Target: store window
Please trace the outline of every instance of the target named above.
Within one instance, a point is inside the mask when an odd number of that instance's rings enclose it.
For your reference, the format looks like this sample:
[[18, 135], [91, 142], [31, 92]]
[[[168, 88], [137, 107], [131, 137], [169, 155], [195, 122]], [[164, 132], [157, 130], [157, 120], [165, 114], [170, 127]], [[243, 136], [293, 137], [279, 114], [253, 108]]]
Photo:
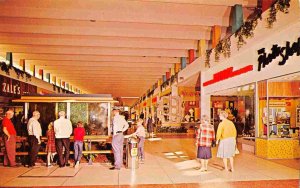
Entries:
[[[300, 72], [292, 74], [283, 76], [271, 79], [267, 81], [267, 108], [263, 106], [261, 117], [263, 120], [264, 124], [267, 128], [267, 131], [264, 132], [264, 137], [273, 138], [297, 138], [299, 133], [300, 121]], [[268, 115], [265, 113], [268, 112]]]
[[220, 122], [219, 115], [219, 111], [223, 110], [227, 111], [229, 115], [228, 119], [232, 120], [235, 125], [237, 130], [238, 136], [242, 136], [255, 137], [255, 112], [254, 114], [255, 108], [255, 84], [254, 83], [246, 85], [214, 93], [211, 97], [211, 118], [216, 130]]

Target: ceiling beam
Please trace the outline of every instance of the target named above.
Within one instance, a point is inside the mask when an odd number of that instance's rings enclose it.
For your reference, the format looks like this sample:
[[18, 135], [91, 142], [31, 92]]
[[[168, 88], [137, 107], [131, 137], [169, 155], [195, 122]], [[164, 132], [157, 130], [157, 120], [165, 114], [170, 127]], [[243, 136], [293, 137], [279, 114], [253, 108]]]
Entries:
[[152, 23], [184, 25], [224, 25], [228, 26], [229, 20], [230, 7], [226, 6], [196, 5], [198, 6], [187, 4], [168, 4], [168, 6], [163, 6], [155, 2], [126, 1], [112, 0], [109, 1], [105, 0], [92, 0], [88, 1], [74, 0], [73, 1], [67, 0], [61, 0], [55, 3], [50, 0], [45, 0], [41, 1], [37, 0], [27, 0], [25, 4], [23, 0], [12, 0], [8, 1], [1, 1], [0, 6], [1, 9], [0, 16], [36, 18], [58, 19], [75, 20], [94, 20], [97, 22], [101, 21], [120, 22]]
[[237, 4], [239, 4], [248, 7], [256, 7], [257, 5], [257, 0], [208, 0], [210, 1], [206, 0], [126, 0], [129, 1], [140, 1], [149, 2], [164, 3], [167, 5], [171, 3], [174, 4], [184, 4], [203, 5], [207, 5], [224, 6], [233, 6]]
[[[92, 55], [72, 54], [74, 55], [66, 54], [52, 54], [38, 53], [40, 54], [29, 52], [31, 53], [13, 53], [13, 57], [19, 60], [20, 59], [30, 60], [53, 61], [75, 61], [86, 62], [84, 61], [91, 62], [121, 62], [128, 63], [126, 62], [133, 63], [159, 63], [161, 64], [168, 63], [172, 64], [176, 63], [180, 63], [180, 58], [168, 57], [160, 57], [138, 56], [114, 56], [96, 55]], [[0, 51], [0, 55], [4, 57], [6, 56], [6, 51]]]
[[157, 68], [170, 68], [174, 65], [173, 64], [167, 63], [162, 63], [136, 62], [132, 63], [126, 62], [92, 62], [82, 61], [84, 62], [78, 61], [45, 61], [28, 60], [26, 63], [35, 65], [45, 69], [50, 68], [50, 69], [54, 67], [64, 67], [66, 68], [75, 66], [81, 68], [91, 68], [96, 67], [94, 68], [105, 67], [135, 67], [148, 68], [146, 67], [152, 68], [150, 67]]
[[49, 34], [44, 34], [22, 33], [0, 33], [0, 44], [9, 44], [32, 45], [53, 45], [76, 46], [87, 46], [104, 47], [139, 48], [164, 49], [197, 49], [197, 40], [168, 39], [147, 38], [129, 37], [113, 37], [91, 36], [86, 36], [82, 37], [81, 35], [71, 35]]
[[112, 55], [137, 56], [151, 56], [158, 57], [162, 56], [167, 57], [187, 57], [187, 50], [178, 50], [156, 49], [145, 49], [123, 48], [119, 48], [97, 47], [78, 47], [62, 46], [28, 45], [10, 45], [0, 44], [0, 51], [8, 52], [21, 53], [35, 53], [62, 54], [91, 55], [109, 55], [114, 56]]
[[147, 38], [170, 39], [177, 39], [196, 40], [203, 39], [210, 40], [211, 25], [192, 26], [172, 25], [153, 24], [137, 23], [106, 22], [100, 22], [92, 23], [88, 21], [66, 20], [40, 19], [19, 18], [15, 18], [3, 17], [0, 16], [0, 32], [21, 33], [46, 34], [65, 35], [99, 36], [110, 37], [126, 37]]

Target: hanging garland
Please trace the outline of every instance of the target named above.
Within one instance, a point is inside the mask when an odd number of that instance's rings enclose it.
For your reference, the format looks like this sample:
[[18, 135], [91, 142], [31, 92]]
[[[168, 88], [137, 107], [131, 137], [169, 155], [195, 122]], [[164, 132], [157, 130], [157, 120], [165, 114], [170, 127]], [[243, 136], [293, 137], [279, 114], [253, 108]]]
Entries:
[[220, 41], [219, 42], [216, 46], [215, 51], [215, 61], [218, 62], [220, 58], [220, 54], [222, 53], [225, 58], [226, 58], [230, 57], [231, 53], [230, 49], [231, 45], [230, 37], [226, 38]]
[[12, 68], [15, 72], [18, 79], [19, 79], [21, 75], [22, 78], [24, 78], [25, 75], [26, 81], [31, 80], [31, 75], [28, 73], [16, 68], [17, 67], [13, 67], [10, 65], [8, 65], [4, 62], [0, 62], [1, 66], [1, 70], [3, 71], [8, 75], [10, 75], [10, 71]]
[[212, 49], [208, 50], [206, 50], [206, 54], [205, 63], [205, 67], [206, 67], [210, 68], [210, 58], [212, 51]]
[[266, 18], [267, 24], [267, 28], [272, 28], [274, 23], [277, 21], [277, 12], [280, 11], [286, 14], [289, 12], [290, 4], [290, 0], [278, 0], [277, 2], [270, 7], [269, 11], [269, 15], [267, 19]]
[[235, 37], [238, 38], [237, 43], [237, 47], [238, 51], [245, 43], [246, 45], [246, 40], [244, 39], [252, 38], [254, 35], [254, 31], [258, 23], [258, 19], [262, 20], [262, 12], [261, 8], [255, 8], [255, 9], [252, 15], [251, 15], [249, 20], [247, 20], [235, 34]]

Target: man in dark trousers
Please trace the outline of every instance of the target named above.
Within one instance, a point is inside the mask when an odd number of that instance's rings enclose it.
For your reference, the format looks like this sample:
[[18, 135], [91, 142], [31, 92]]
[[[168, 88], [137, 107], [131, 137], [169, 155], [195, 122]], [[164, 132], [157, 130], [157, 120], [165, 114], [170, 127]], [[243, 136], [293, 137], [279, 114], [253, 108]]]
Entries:
[[34, 111], [33, 113], [33, 117], [29, 119], [27, 126], [28, 135], [29, 151], [29, 162], [28, 166], [31, 167], [35, 166], [35, 164], [40, 146], [41, 142], [41, 138], [42, 134], [41, 126], [38, 120], [40, 118], [40, 114], [38, 111]]
[[[65, 118], [65, 113], [64, 111], [60, 111], [59, 114], [59, 119], [55, 120], [54, 123], [55, 140], [56, 148], [58, 155], [58, 161], [59, 167], [70, 166], [70, 164], [68, 163], [70, 152], [70, 136], [72, 133], [72, 124], [70, 120]], [[63, 148], [65, 148], [65, 152], [63, 157], [63, 155]]]

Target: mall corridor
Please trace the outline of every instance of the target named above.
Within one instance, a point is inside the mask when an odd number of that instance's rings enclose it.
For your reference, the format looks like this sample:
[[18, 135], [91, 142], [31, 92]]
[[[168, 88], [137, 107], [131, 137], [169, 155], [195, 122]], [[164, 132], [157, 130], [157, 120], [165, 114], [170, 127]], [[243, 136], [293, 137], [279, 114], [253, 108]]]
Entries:
[[151, 141], [147, 141], [145, 146], [146, 150], [146, 159], [144, 164], [140, 164], [139, 168], [133, 171], [129, 169], [123, 168], [119, 171], [109, 171], [111, 165], [107, 163], [101, 163], [90, 165], [83, 163], [79, 169], [69, 168], [59, 168], [56, 166], [48, 168], [43, 165], [32, 169], [23, 167], [17, 168], [10, 168], [0, 167], [0, 183], [1, 187], [25, 187], [23, 186], [38, 187], [48, 186], [67, 187], [129, 187], [154, 187], [211, 188], [248, 188], [246, 187], [259, 188], [263, 187], [271, 188], [275, 187], [290, 188], [294, 188], [299, 187], [299, 174], [300, 160], [289, 160], [294, 165], [288, 168], [288, 164], [279, 164], [271, 160], [267, 160], [259, 158], [247, 152], [242, 152], [235, 157], [235, 172], [228, 172], [222, 171], [222, 163], [221, 159], [216, 158], [216, 148], [213, 149], [213, 159], [209, 162], [208, 172], [199, 172], [199, 164], [195, 159], [195, 146], [193, 138], [164, 138], [161, 140]]

